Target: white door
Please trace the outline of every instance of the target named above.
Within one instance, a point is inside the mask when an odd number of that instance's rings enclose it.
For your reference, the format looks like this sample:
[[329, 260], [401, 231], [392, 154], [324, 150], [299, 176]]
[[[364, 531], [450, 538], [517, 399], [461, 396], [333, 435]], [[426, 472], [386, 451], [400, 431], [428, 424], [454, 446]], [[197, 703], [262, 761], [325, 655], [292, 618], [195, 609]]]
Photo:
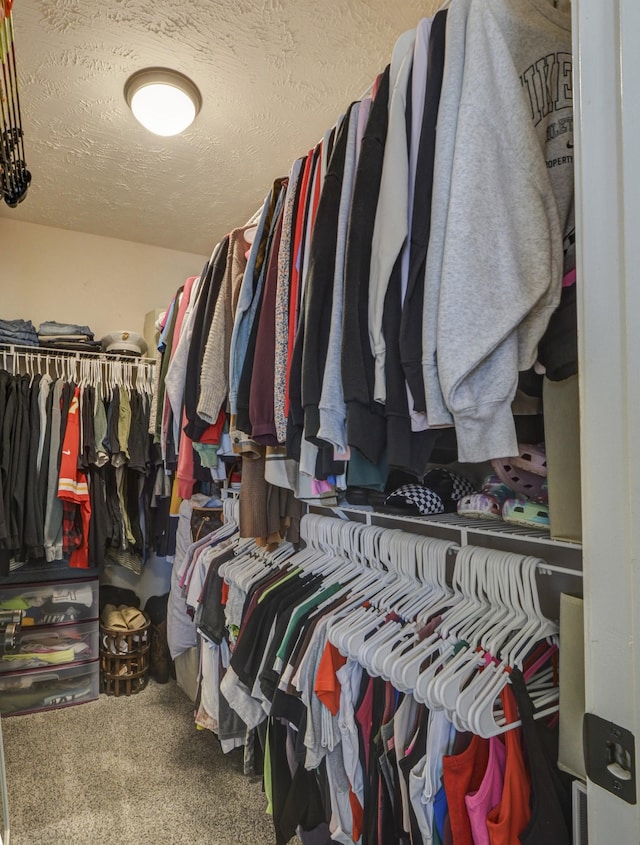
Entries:
[[[574, 0], [575, 151], [577, 216], [584, 564], [586, 693], [587, 710], [621, 726], [640, 738], [640, 681], [638, 637], [640, 633], [640, 83], [640, 6], [636, 0]], [[589, 845], [637, 845], [640, 841], [640, 804], [632, 805], [589, 781], [588, 788]]]

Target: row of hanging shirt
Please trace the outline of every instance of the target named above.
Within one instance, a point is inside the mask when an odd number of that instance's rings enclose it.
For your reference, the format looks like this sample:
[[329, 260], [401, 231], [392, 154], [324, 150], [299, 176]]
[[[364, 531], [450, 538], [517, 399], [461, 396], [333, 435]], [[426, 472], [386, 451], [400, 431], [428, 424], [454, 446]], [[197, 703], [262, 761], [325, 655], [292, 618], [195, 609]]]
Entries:
[[108, 560], [139, 571], [153, 544], [151, 509], [154, 486], [160, 461], [153, 456], [148, 432], [153, 378], [153, 362], [128, 362], [24, 352], [11, 348], [3, 350], [0, 372], [0, 465], [3, 474], [0, 489], [0, 546], [4, 573], [30, 561], [67, 561], [72, 568], [100, 567]]
[[[302, 534], [307, 546], [297, 552], [287, 543], [270, 553], [237, 536], [235, 503], [225, 503], [225, 527], [187, 548], [175, 562], [168, 631], [174, 657], [181, 649], [174, 637], [179, 611], [192, 613], [200, 640], [200, 685], [195, 721], [217, 734], [225, 751], [261, 737], [266, 757], [264, 779], [278, 843], [287, 843], [297, 830], [303, 841], [326, 830], [326, 840], [347, 843], [473, 843], [509, 845], [570, 842], [571, 820], [568, 793], [553, 760], [553, 726], [558, 707], [557, 627], [542, 614], [535, 581], [540, 559], [469, 546], [460, 548], [446, 541], [310, 515], [303, 517]], [[455, 555], [451, 588], [445, 575]]]
[[[530, 368], [573, 261], [573, 187], [570, 11], [544, 0], [487, 4], [481, 0], [454, 0], [449, 7], [400, 37], [389, 65], [375, 83], [373, 95], [351, 105], [337, 125], [307, 155], [295, 161], [287, 178], [275, 180], [255, 225], [234, 229], [216, 246], [198, 288], [189, 279], [166, 326], [179, 350], [168, 369], [166, 394], [176, 425], [176, 436], [165, 426], [163, 437], [180, 439], [181, 482], [191, 483], [192, 449], [179, 430], [195, 438], [220, 436], [224, 411], [230, 411], [234, 447], [249, 456], [267, 449], [266, 478], [307, 499], [328, 493], [334, 480], [343, 485], [347, 459], [349, 484], [384, 487], [389, 465], [422, 477], [445, 426], [455, 425], [460, 459], [473, 462], [518, 454], [511, 406], [520, 371]], [[161, 426], [167, 422], [166, 407], [157, 406]]]

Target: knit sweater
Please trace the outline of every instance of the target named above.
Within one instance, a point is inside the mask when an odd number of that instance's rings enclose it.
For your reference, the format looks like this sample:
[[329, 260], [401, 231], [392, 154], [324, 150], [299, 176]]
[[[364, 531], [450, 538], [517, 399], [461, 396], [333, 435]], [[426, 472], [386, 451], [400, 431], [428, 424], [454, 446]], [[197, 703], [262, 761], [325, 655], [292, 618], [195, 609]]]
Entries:
[[202, 419], [212, 424], [216, 421], [229, 390], [229, 364], [231, 340], [234, 319], [233, 302], [237, 297], [247, 264], [246, 254], [247, 246], [244, 235], [248, 227], [239, 227], [230, 233], [226, 268], [203, 355], [200, 376], [200, 395], [197, 412]]
[[[275, 327], [276, 303], [280, 245], [283, 225], [283, 212], [280, 212], [276, 226], [266, 266], [264, 293], [259, 315], [256, 319], [257, 327], [249, 393], [249, 414], [251, 437], [265, 446], [278, 446], [275, 424], [274, 400], [275, 348]], [[239, 392], [238, 403], [238, 419], [241, 415], [241, 392]]]
[[274, 411], [277, 440], [280, 444], [286, 441], [286, 392], [290, 310], [292, 289], [291, 285], [294, 269], [294, 242], [296, 214], [301, 196], [301, 187], [303, 167], [306, 160], [301, 158], [295, 161], [290, 172], [284, 206], [282, 232], [278, 257], [278, 268], [275, 321], [274, 395]]

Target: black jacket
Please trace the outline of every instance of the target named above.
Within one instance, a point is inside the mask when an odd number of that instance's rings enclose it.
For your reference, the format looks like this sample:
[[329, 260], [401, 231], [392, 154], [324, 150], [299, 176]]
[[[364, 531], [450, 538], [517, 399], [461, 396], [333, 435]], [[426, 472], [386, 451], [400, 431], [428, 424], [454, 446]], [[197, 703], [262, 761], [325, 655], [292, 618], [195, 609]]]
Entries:
[[309, 267], [306, 283], [304, 314], [305, 325], [302, 358], [302, 401], [304, 412], [306, 439], [316, 443], [319, 426], [319, 408], [330, 334], [338, 229], [338, 220], [352, 103], [340, 126], [326, 172], [319, 201], [310, 248]]
[[422, 368], [422, 321], [427, 250], [430, 233], [437, 116], [442, 85], [445, 53], [445, 33], [447, 10], [441, 10], [434, 18], [429, 39], [428, 66], [423, 117], [418, 151], [410, 244], [410, 258], [407, 290], [403, 305], [400, 332], [400, 353], [404, 375], [411, 391], [414, 401], [415, 411], [426, 412], [425, 392]]
[[385, 424], [382, 408], [373, 401], [374, 361], [371, 351], [368, 330], [368, 309], [371, 248], [388, 126], [389, 74], [391, 70], [388, 65], [381, 78], [376, 96], [372, 104], [360, 151], [354, 187], [346, 251], [341, 366], [345, 400], [347, 405], [347, 429], [349, 445], [356, 448], [370, 461], [378, 464], [385, 446]]
[[[289, 409], [286, 440], [287, 456], [300, 461], [302, 433], [304, 424], [304, 417], [302, 403], [302, 361], [304, 341], [305, 318], [299, 306], [297, 310], [298, 322], [296, 327], [293, 350], [290, 365], [288, 393], [289, 403]], [[313, 175], [317, 166], [320, 149], [320, 144], [313, 149], [309, 183], [306, 196], [300, 199], [305, 205], [301, 242], [299, 247], [300, 255], [304, 256], [306, 244], [307, 222], [312, 209], [313, 201]], [[297, 293], [300, 298], [302, 289], [302, 279]], [[296, 261], [297, 256], [293, 256], [291, 260]], [[293, 303], [289, 307], [295, 307]]]
[[184, 404], [187, 423], [184, 428], [185, 433], [194, 441], [198, 442], [210, 424], [198, 416], [197, 409], [200, 392], [200, 374], [203, 357], [216, 303], [226, 268], [229, 239], [227, 234], [214, 253], [202, 284], [206, 286], [201, 289], [194, 319], [194, 328], [188, 355], [185, 386]]
[[38, 494], [38, 480], [37, 457], [40, 434], [40, 419], [38, 399], [40, 382], [42, 377], [39, 373], [34, 378], [27, 395], [29, 404], [29, 431], [25, 497], [24, 544], [28, 559], [44, 557], [44, 515], [41, 501]]

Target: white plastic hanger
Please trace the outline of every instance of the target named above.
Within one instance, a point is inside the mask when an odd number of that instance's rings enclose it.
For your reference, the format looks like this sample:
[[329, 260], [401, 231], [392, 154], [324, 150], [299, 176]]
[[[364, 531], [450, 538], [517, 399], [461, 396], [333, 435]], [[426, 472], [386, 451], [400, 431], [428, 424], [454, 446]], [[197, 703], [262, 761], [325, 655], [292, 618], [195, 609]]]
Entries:
[[[413, 692], [423, 663], [440, 649], [440, 637], [437, 628], [434, 633], [416, 644], [415, 648], [411, 649], [402, 655], [390, 670], [391, 679], [395, 687], [401, 691], [408, 692]], [[429, 619], [436, 617], [445, 610], [447, 615], [453, 614], [458, 606], [466, 600], [465, 593], [469, 588], [467, 584], [469, 577], [469, 563], [473, 549], [469, 546], [464, 546], [458, 551], [452, 579], [452, 587], [451, 596], [446, 596], [420, 613], [416, 621], [416, 628], [420, 629], [426, 625]]]
[[[508, 588], [505, 593], [505, 600], [513, 610], [496, 640], [490, 637], [486, 644], [491, 648], [483, 659], [484, 667], [466, 686], [459, 694], [454, 704], [458, 723], [468, 727], [471, 717], [470, 712], [485, 689], [491, 688], [494, 676], [503, 670], [498, 668], [500, 645], [519, 637], [527, 622], [532, 619], [531, 613], [527, 613], [524, 607], [524, 584], [522, 576], [523, 566], [525, 559], [519, 555], [506, 555], [502, 559], [497, 558], [498, 563], [502, 561], [503, 568], [500, 580], [501, 585]], [[447, 705], [451, 707], [450, 700]]]
[[502, 588], [508, 588], [510, 555], [494, 550], [487, 550], [482, 587], [489, 602], [489, 608], [485, 617], [480, 619], [480, 624], [464, 631], [460, 635], [466, 642], [448, 659], [439, 673], [433, 677], [428, 687], [427, 698], [430, 707], [443, 708], [452, 711], [455, 707], [457, 698], [461, 691], [468, 683], [471, 676], [484, 665], [483, 654], [480, 650], [484, 639], [496, 630], [504, 630], [509, 618], [520, 618], [516, 607], [510, 602], [510, 595], [504, 595]]
[[460, 610], [461, 605], [448, 617], [443, 620], [438, 632], [441, 636], [440, 653], [420, 674], [416, 682], [415, 695], [432, 709], [442, 709], [442, 705], [433, 694], [434, 688], [433, 682], [436, 675], [447, 663], [451, 659], [455, 659], [455, 649], [460, 647], [461, 642], [468, 649], [475, 640], [478, 629], [483, 625], [487, 615], [492, 610], [486, 594], [486, 583], [487, 561], [489, 550], [475, 548], [471, 555], [468, 586], [468, 600], [464, 607], [464, 612]]
[[[509, 659], [520, 668], [525, 655], [535, 643], [557, 631], [557, 626], [544, 618], [540, 610], [535, 579], [535, 573], [541, 561], [530, 557], [522, 559], [520, 568], [523, 604], [530, 620], [512, 640], [506, 644], [500, 664], [490, 664], [482, 675], [482, 683], [476, 687], [477, 696], [469, 707], [464, 719], [471, 729], [482, 736], [489, 737], [510, 729], [517, 724], [506, 725], [503, 715], [495, 711], [495, 703], [501, 691], [509, 681]], [[539, 703], [543, 708], [546, 703], [557, 701], [557, 689], [543, 686]], [[550, 707], [546, 707], [535, 714], [537, 719], [557, 711], [557, 702]]]
[[[401, 594], [399, 584], [395, 595], [391, 597], [391, 609], [402, 619], [413, 620], [417, 611], [434, 598], [434, 593], [440, 600], [444, 594], [439, 585], [440, 572], [436, 569], [427, 573], [423, 569], [424, 559], [422, 553], [431, 538], [423, 538], [409, 534], [403, 534], [399, 540], [401, 547], [400, 568], [402, 572], [401, 579], [406, 597]], [[367, 649], [368, 669], [386, 680], [391, 680], [391, 670], [398, 651], [405, 651], [409, 643], [418, 641], [418, 633], [413, 623], [393, 626], [387, 624], [387, 635], [382, 643], [378, 641], [375, 650]], [[441, 551], [443, 559], [441, 569], [444, 573], [444, 557], [449, 544], [443, 543]], [[404, 547], [405, 554], [401, 554]]]
[[439, 675], [434, 678], [430, 689], [431, 699], [439, 702], [440, 706], [449, 711], [455, 709], [457, 697], [462, 689], [466, 687], [474, 673], [484, 666], [484, 658], [481, 648], [482, 640], [486, 633], [506, 624], [506, 620], [513, 611], [509, 602], [505, 600], [501, 589], [504, 585], [499, 575], [498, 568], [503, 561], [503, 552], [493, 552], [487, 557], [487, 579], [485, 587], [492, 609], [483, 625], [478, 628], [468, 646], [461, 648], [458, 652], [447, 664]]

